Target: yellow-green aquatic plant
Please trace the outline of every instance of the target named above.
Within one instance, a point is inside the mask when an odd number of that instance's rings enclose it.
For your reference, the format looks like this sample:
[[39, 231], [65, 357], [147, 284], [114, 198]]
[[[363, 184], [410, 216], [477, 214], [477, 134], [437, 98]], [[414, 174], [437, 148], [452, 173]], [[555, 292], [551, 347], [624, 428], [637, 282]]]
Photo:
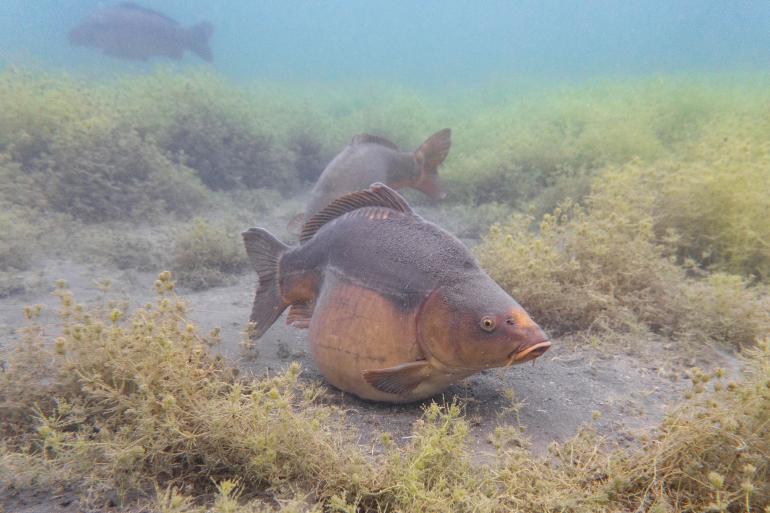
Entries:
[[213, 225], [203, 219], [196, 219], [183, 231], [179, 235], [172, 250], [170, 264], [172, 269], [179, 278], [179, 283], [195, 290], [199, 290], [228, 283], [233, 276], [245, 270], [247, 266], [247, 260], [240, 236], [238, 231], [230, 226]]
[[146, 493], [159, 511], [199, 512], [201, 501], [214, 511], [249, 512], [267, 510], [259, 500], [280, 500], [286, 510], [362, 512], [406, 511], [497, 512], [514, 511], [619, 512], [761, 511], [770, 504], [768, 484], [770, 346], [766, 340], [747, 355], [747, 370], [741, 380], [729, 381], [724, 371], [692, 372], [693, 390], [639, 449], [613, 449], [589, 426], [562, 444], [552, 444], [546, 457], [533, 456], [518, 426], [500, 426], [490, 439], [499, 455], [484, 465], [475, 464], [466, 441], [468, 427], [459, 404], [427, 405], [408, 442], [396, 441], [386, 433], [381, 436], [379, 456], [360, 446], [341, 412], [327, 404], [316, 385], [299, 382], [296, 364], [281, 375], [254, 380], [241, 378], [224, 362], [207, 354], [212, 338], [200, 335], [187, 318], [184, 302], [174, 295], [169, 273], [162, 273], [156, 283], [157, 300], [130, 313], [109, 301], [86, 310], [63, 287], [59, 288], [61, 331], [50, 341], [35, 321], [40, 309], [28, 308], [29, 324], [15, 349], [3, 352], [5, 363], [0, 371], [0, 413], [3, 419], [0, 453], [0, 485], [7, 491], [69, 485], [96, 506], [111, 500], [133, 502]]
[[48, 208], [70, 214], [85, 221], [123, 220], [129, 218], [140, 218], [164, 212], [190, 213], [199, 208], [205, 197], [204, 190], [189, 168], [171, 162], [154, 146], [129, 127], [99, 121], [85, 126], [71, 128], [58, 134], [50, 150], [50, 160], [39, 170], [41, 185], [47, 191]]
[[38, 160], [46, 154], [56, 134], [70, 126], [79, 124], [84, 120], [105, 111], [100, 99], [89, 86], [70, 77], [59, 75], [50, 75], [40, 71], [30, 71], [6, 68], [0, 72], [0, 152], [7, 153], [25, 169], [33, 168]]
[[568, 203], [542, 218], [536, 234], [530, 229], [534, 219], [521, 215], [514, 216], [506, 225], [493, 227], [477, 250], [482, 266], [532, 313], [534, 318], [558, 332], [606, 329], [623, 331], [642, 326], [676, 337], [691, 337], [737, 345], [749, 345], [764, 334], [770, 325], [770, 311], [767, 298], [761, 291], [749, 289], [741, 278], [713, 277], [704, 281], [688, 278], [686, 269], [676, 264], [669, 255], [678, 246], [676, 237], [660, 238], [655, 235], [655, 214], [659, 199], [655, 182], [649, 174], [632, 172], [626, 167], [604, 171], [597, 179], [585, 207]]
[[[520, 205], [534, 198], [545, 189], [557, 186], [566, 179], [575, 181], [571, 189], [562, 188], [559, 200], [571, 195], [574, 200], [583, 189], [583, 178], [610, 164], [622, 164], [636, 158], [648, 161], [679, 154], [681, 145], [697, 140], [702, 127], [724, 113], [738, 108], [730, 91], [735, 85], [713, 86], [705, 81], [661, 77], [654, 79], [602, 81], [564, 86], [548, 86], [508, 92], [491, 105], [482, 105], [458, 121], [455, 131], [455, 141], [445, 174], [455, 186], [449, 191], [461, 198], [472, 201], [505, 201]], [[766, 95], [760, 88], [742, 92], [749, 101], [761, 102]]]
[[[68, 291], [60, 288], [62, 331], [49, 352], [35, 327], [28, 330], [17, 355], [10, 358], [0, 377], [0, 411], [4, 419], [4, 437], [15, 448], [29, 448], [94, 497], [109, 497], [116, 492], [121, 501], [129, 492], [143, 491], [154, 482], [191, 485], [206, 491], [215, 482], [236, 476], [251, 490], [302, 485], [307, 490], [326, 488], [356, 471], [356, 461], [334, 430], [333, 409], [316, 405], [317, 389], [297, 385], [298, 366], [291, 366], [284, 375], [259, 381], [238, 380], [233, 370], [206, 352], [207, 341], [185, 317], [185, 304], [174, 295], [169, 273], [162, 273], [155, 285], [159, 293], [157, 301], [137, 310], [130, 317], [106, 304], [93, 312], [76, 305]], [[19, 386], [29, 387], [19, 394]]]
[[770, 224], [766, 221], [770, 208], [770, 144], [753, 140], [738, 133], [716, 138], [705, 138], [686, 160], [661, 162], [647, 172], [656, 178], [660, 192], [658, 202], [656, 228], [660, 233], [672, 230], [678, 235], [677, 252], [680, 258], [690, 258], [707, 268], [714, 268], [766, 281], [770, 275]]
[[627, 480], [616, 496], [631, 509], [651, 510], [654, 504], [666, 505], [672, 511], [762, 511], [770, 505], [770, 400], [770, 340], [766, 340], [750, 352], [743, 380], [739, 382], [729, 381], [721, 368], [707, 374], [696, 369], [693, 373], [693, 386], [689, 399], [667, 417], [651, 440], [637, 452], [630, 455], [623, 472]]
[[20, 271], [27, 270], [31, 265], [33, 256], [39, 244], [37, 240], [42, 231], [41, 227], [34, 224], [30, 220], [23, 209], [15, 207], [0, 200], [0, 297], [25, 290], [25, 280], [19, 275]]

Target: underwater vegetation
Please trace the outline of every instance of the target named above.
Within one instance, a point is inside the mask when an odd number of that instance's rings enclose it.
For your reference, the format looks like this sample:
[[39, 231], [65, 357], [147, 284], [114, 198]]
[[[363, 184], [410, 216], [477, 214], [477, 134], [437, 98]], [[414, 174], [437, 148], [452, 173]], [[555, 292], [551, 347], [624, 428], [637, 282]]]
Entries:
[[206, 191], [269, 188], [288, 196], [317, 177], [325, 165], [357, 133], [365, 131], [384, 136], [404, 147], [415, 147], [439, 125], [454, 127], [454, 146], [441, 172], [451, 204], [494, 202], [542, 216], [568, 197], [579, 202], [590, 191], [596, 174], [608, 166], [642, 167], [665, 193], [659, 195], [653, 227], [657, 242], [676, 232], [679, 260], [691, 259], [704, 268], [722, 270], [762, 281], [770, 272], [769, 228], [764, 219], [768, 207], [767, 144], [761, 135], [767, 131], [767, 78], [756, 74], [747, 79], [666, 77], [522, 90], [516, 93], [495, 92], [496, 104], [482, 100], [487, 92], [468, 92], [464, 101], [396, 88], [305, 90], [268, 84], [237, 86], [209, 73], [174, 74], [161, 69], [153, 75], [93, 83], [70, 77], [7, 69], [0, 73], [0, 164], [4, 179], [0, 193], [4, 201], [66, 214], [88, 223], [114, 218], [144, 220], [160, 211], [187, 216], [204, 207]]
[[25, 290], [24, 281], [18, 277], [18, 273], [29, 268], [34, 246], [28, 242], [28, 238], [36, 236], [40, 232], [39, 228], [31, 224], [26, 220], [24, 211], [7, 204], [0, 202], [0, 298]]
[[3, 348], [0, 376], [0, 485], [8, 494], [30, 489], [73, 489], [91, 504], [147, 502], [147, 509], [170, 512], [227, 511], [529, 511], [610, 512], [769, 511], [770, 381], [768, 281], [770, 277], [770, 144], [770, 81], [766, 75], [639, 78], [529, 87], [513, 83], [446, 96], [392, 86], [309, 87], [263, 83], [235, 85], [207, 72], [167, 72], [95, 82], [31, 70], [0, 71], [0, 296], [25, 290], [20, 272], [51, 256], [105, 261], [120, 269], [172, 269], [180, 286], [198, 289], [227, 283], [248, 268], [237, 232], [271, 216], [281, 228], [298, 210], [295, 195], [305, 191], [354, 133], [367, 132], [387, 137], [403, 148], [415, 148], [438, 127], [452, 127], [452, 149], [440, 171], [448, 199], [430, 208], [417, 197], [416, 210], [473, 243], [481, 266], [552, 334], [586, 334], [611, 347], [615, 338], [649, 332], [695, 349], [709, 343], [744, 352], [746, 361], [741, 377], [694, 370], [692, 391], [637, 448], [614, 448], [589, 426], [544, 457], [533, 456], [519, 426], [501, 426], [491, 439], [498, 457], [484, 466], [473, 463], [461, 404], [429, 405], [407, 441], [396, 441], [384, 432], [375, 450], [361, 445], [340, 411], [314, 386], [297, 379], [298, 367], [271, 378], [247, 379], [208, 353], [218, 333], [199, 334], [166, 273], [158, 279], [156, 302], [130, 311], [115, 302], [83, 308], [60, 286], [61, 316], [54, 330], [36, 324], [37, 309], [31, 306], [17, 344]]
[[718, 271], [710, 273], [701, 270], [694, 259], [679, 264], [676, 253], [681, 251], [675, 230], [668, 228], [664, 237], [656, 236], [656, 218], [681, 207], [666, 202], [668, 191], [660, 185], [659, 176], [649, 173], [638, 161], [619, 168], [610, 168], [598, 174], [591, 192], [580, 205], [567, 201], [542, 218], [532, 231], [533, 217], [516, 213], [508, 222], [494, 225], [475, 250], [482, 267], [550, 329], [560, 333], [580, 331], [613, 332], [632, 331], [641, 327], [672, 337], [748, 347], [770, 330], [770, 302], [764, 285], [749, 287], [747, 278]]
[[122, 305], [106, 302], [88, 309], [78, 304], [63, 282], [59, 286], [61, 335], [47, 336], [36, 322], [40, 308], [28, 307], [20, 345], [4, 354], [6, 363], [0, 377], [0, 413], [3, 417], [0, 480], [6, 494], [38, 486], [76, 489], [91, 506], [142, 501], [161, 511], [202, 511], [192, 498], [212, 492], [214, 511], [270, 511], [283, 504], [281, 511], [568, 511], [572, 512], [673, 511], [760, 511], [769, 506], [770, 396], [770, 343], [766, 340], [747, 353], [743, 376], [730, 381], [719, 368], [711, 374], [693, 369], [693, 387], [682, 404], [670, 414], [638, 449], [612, 448], [589, 425], [564, 444], [552, 444], [546, 457], [531, 456], [526, 438], [517, 426], [500, 426], [490, 439], [498, 456], [484, 467], [471, 463], [466, 442], [468, 427], [459, 404], [428, 405], [408, 441], [397, 443], [383, 432], [375, 455], [357, 443], [355, 432], [342, 424], [344, 412], [325, 402], [321, 388], [296, 381], [300, 369], [294, 364], [282, 375], [256, 380], [239, 376], [220, 359], [209, 356], [208, 346], [217, 342], [218, 333], [201, 334], [186, 316], [185, 302], [175, 295], [170, 273], [162, 273], [156, 282], [157, 300], [130, 312]]
[[170, 267], [176, 274], [180, 283], [194, 290], [198, 290], [230, 283], [234, 277], [247, 268], [247, 259], [242, 247], [239, 230], [232, 226], [213, 225], [204, 219], [197, 218], [176, 237], [170, 257]]
[[148, 219], [159, 214], [171, 212], [181, 215], [191, 214], [203, 204], [205, 191], [192, 170], [184, 165], [172, 162], [154, 145], [145, 143], [135, 130], [112, 126], [101, 126], [94, 121], [90, 126], [71, 131], [63, 130], [53, 142], [47, 155], [39, 161], [34, 172], [43, 190], [45, 206], [55, 211], [66, 213], [86, 222], [93, 222], [123, 219]]

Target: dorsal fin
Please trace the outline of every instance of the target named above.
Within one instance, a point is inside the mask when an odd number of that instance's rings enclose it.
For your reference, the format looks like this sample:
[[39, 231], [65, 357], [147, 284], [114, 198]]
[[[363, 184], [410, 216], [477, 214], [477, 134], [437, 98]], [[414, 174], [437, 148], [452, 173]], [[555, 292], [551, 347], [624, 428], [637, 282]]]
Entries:
[[170, 22], [175, 25], [179, 25], [177, 21], [162, 13], [158, 11], [141, 6], [133, 2], [125, 1], [118, 4], [120, 7], [133, 10], [139, 11], [149, 15], [157, 16], [165, 20]]
[[349, 212], [366, 207], [383, 207], [407, 214], [413, 214], [412, 210], [401, 195], [392, 189], [379, 182], [373, 184], [367, 189], [347, 194], [337, 199], [307, 220], [302, 229], [300, 237], [300, 243], [306, 242], [325, 224]]
[[399, 147], [389, 140], [383, 137], [375, 135], [365, 133], [361, 133], [353, 137], [350, 144], [352, 145], [369, 143], [370, 144], [376, 144], [381, 145], [387, 147], [396, 151], [400, 151]]

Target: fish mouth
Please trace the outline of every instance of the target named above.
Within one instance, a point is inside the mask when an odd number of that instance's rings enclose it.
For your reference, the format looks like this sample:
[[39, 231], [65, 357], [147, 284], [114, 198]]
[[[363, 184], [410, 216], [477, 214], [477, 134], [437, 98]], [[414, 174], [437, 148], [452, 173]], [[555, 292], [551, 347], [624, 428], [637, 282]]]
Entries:
[[519, 351], [515, 351], [508, 357], [508, 366], [515, 364], [523, 363], [537, 358], [546, 352], [551, 347], [551, 342], [547, 340], [543, 340], [526, 348], [526, 349]]

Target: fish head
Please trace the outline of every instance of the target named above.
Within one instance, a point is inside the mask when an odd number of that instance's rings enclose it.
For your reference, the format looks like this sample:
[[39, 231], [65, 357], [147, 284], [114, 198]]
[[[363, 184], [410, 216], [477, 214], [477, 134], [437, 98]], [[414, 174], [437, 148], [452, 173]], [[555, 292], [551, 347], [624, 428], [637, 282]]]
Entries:
[[421, 348], [435, 365], [448, 371], [473, 371], [496, 367], [504, 367], [533, 360], [546, 352], [551, 345], [547, 336], [520, 305], [487, 276], [484, 274], [473, 279], [463, 281], [452, 286], [435, 289], [422, 304], [418, 317], [418, 331]]

